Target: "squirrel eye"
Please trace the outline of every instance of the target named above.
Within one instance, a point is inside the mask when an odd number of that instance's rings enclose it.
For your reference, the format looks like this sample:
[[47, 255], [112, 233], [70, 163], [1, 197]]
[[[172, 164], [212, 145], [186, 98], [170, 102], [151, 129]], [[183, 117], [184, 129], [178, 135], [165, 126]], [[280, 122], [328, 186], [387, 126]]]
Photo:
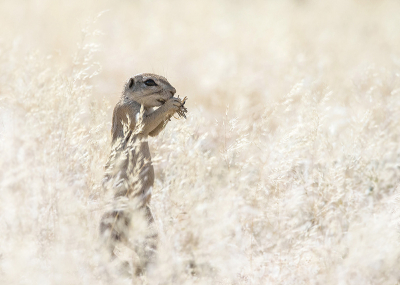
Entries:
[[157, 86], [157, 84], [153, 81], [155, 80], [149, 79], [144, 82], [146, 84], [144, 85], [151, 86]]

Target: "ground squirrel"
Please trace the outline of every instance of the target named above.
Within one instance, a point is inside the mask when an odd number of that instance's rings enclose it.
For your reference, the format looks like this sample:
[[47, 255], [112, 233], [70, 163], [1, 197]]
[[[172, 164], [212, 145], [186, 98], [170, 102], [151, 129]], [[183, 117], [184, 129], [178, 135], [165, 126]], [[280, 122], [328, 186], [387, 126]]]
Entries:
[[[157, 136], [166, 125], [170, 119], [183, 105], [181, 99], [173, 97], [176, 92], [175, 88], [163, 77], [158, 75], [145, 73], [130, 78], [126, 84], [121, 98], [114, 108], [112, 124], [112, 148], [109, 160], [106, 166], [106, 172], [103, 185], [108, 189], [112, 189], [113, 199], [113, 206], [103, 216], [100, 223], [100, 233], [112, 257], [115, 257], [114, 250], [118, 242], [129, 242], [128, 232], [132, 222], [132, 212], [140, 210], [148, 223], [148, 227], [152, 229], [153, 219], [149, 206], [154, 178], [154, 171], [151, 161], [149, 146], [147, 140], [148, 136]], [[147, 232], [143, 243], [135, 246], [135, 250], [139, 257], [140, 263], [135, 270], [140, 271], [145, 268], [152, 257], [156, 248], [157, 238], [157, 232], [154, 230]]]

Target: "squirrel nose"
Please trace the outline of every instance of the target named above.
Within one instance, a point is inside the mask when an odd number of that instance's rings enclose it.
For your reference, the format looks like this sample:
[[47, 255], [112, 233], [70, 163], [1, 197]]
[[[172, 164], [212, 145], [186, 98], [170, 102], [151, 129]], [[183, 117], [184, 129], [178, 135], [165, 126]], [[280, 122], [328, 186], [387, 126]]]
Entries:
[[172, 94], [172, 98], [175, 93], [176, 93], [176, 89], [174, 88], [170, 90], [170, 93]]

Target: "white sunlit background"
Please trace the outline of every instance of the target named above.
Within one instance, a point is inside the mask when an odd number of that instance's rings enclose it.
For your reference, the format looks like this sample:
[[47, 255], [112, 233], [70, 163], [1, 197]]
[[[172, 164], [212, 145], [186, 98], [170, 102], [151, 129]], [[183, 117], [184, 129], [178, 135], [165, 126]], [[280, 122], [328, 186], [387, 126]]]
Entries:
[[[5, 0], [0, 2], [0, 284], [215, 284], [400, 284], [400, 198], [400, 2], [395, 0], [365, 0], [201, 1], [101, 0], [39, 1]], [[151, 204], [159, 237], [156, 265], [140, 278], [104, 273], [111, 270], [98, 251], [99, 221], [107, 202], [101, 184], [109, 152], [112, 111], [128, 78], [143, 71], [166, 76], [181, 97], [187, 96], [188, 119], [173, 119], [158, 137], [149, 139], [156, 175]]]

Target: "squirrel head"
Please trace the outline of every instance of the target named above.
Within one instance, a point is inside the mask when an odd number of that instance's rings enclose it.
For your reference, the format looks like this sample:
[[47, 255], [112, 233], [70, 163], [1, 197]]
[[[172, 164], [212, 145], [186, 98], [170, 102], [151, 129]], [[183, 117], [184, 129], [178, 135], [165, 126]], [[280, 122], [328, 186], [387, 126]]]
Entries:
[[161, 76], [155, 74], [147, 73], [142, 73], [130, 78], [125, 85], [124, 92], [124, 96], [129, 99], [133, 100], [141, 104], [146, 108], [156, 107], [162, 105], [169, 99], [173, 97], [177, 90], [169, 83], [167, 79]]

